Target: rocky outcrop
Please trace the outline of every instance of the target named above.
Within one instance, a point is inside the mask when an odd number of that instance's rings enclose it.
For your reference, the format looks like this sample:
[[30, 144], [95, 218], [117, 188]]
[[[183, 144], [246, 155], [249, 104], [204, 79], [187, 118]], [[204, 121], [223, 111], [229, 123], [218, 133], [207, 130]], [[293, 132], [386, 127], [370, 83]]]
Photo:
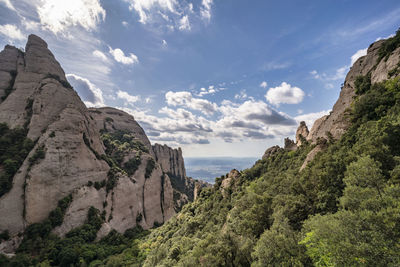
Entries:
[[400, 48], [396, 49], [384, 58], [380, 58], [379, 51], [382, 45], [387, 40], [380, 40], [370, 45], [365, 56], [361, 57], [355, 62], [346, 76], [340, 95], [332, 110], [329, 115], [323, 116], [315, 121], [312, 128], [306, 136], [306, 126], [301, 123], [296, 133], [296, 140], [299, 132], [302, 132], [301, 135], [314, 144], [318, 145], [308, 154], [306, 159], [301, 168], [302, 169], [314, 158], [317, 153], [324, 149], [324, 146], [319, 145], [318, 140], [322, 140], [339, 139], [346, 131], [350, 125], [349, 117], [347, 115], [355, 96], [355, 82], [357, 77], [360, 76], [370, 75], [371, 79], [371, 84], [377, 83], [396, 76], [399, 76], [400, 72]]
[[[28, 156], [13, 179], [13, 185], [12, 190], [0, 198], [0, 214], [8, 214], [0, 217], [0, 230], [9, 230], [11, 234], [15, 234], [23, 230], [27, 225], [41, 221], [47, 217], [50, 211], [56, 207], [58, 200], [68, 195], [71, 191], [84, 185], [90, 180], [99, 181], [106, 178], [109, 168], [106, 162], [97, 160], [93, 150], [100, 154], [104, 153], [98, 132], [94, 129], [94, 121], [90, 118], [86, 108], [74, 90], [70, 87], [60, 66], [48, 49], [46, 43], [37, 36], [30, 35], [24, 52], [8, 47], [1, 53], [0, 62], [0, 69], [5, 70], [15, 66], [15, 78], [10, 92], [6, 95], [0, 105], [0, 122], [6, 123], [11, 127], [25, 127], [27, 131], [27, 136], [36, 142], [35, 147]], [[39, 148], [45, 151], [45, 157], [37, 162], [33, 163], [29, 160]], [[84, 133], [92, 142], [92, 150], [88, 148], [83, 139]]]
[[90, 115], [94, 118], [98, 132], [104, 131], [111, 132], [118, 130], [129, 132], [129, 133], [134, 135], [137, 139], [145, 145], [150, 152], [151, 150], [151, 144], [149, 140], [142, 127], [135, 121], [134, 117], [130, 115], [123, 111], [114, 108], [108, 107], [104, 107], [100, 108], [89, 108]]
[[269, 148], [265, 151], [263, 156], [262, 157], [263, 160], [265, 160], [271, 157], [275, 154], [281, 150], [283, 149], [281, 148], [277, 145], [275, 146], [273, 146]]
[[379, 55], [379, 50], [382, 44], [386, 40], [380, 40], [370, 45], [366, 56], [361, 57], [355, 62], [346, 76], [339, 98], [335, 104], [330, 114], [316, 120], [306, 139], [315, 142], [320, 137], [328, 138], [329, 133], [335, 139], [339, 139], [348, 128], [350, 123], [346, 114], [347, 110], [349, 109], [355, 95], [355, 81], [357, 76], [371, 74], [371, 83], [376, 83], [388, 79], [388, 74], [392, 69], [396, 67], [400, 59], [400, 48], [398, 48], [386, 59], [381, 59], [378, 63]]
[[240, 173], [238, 170], [234, 169], [232, 169], [222, 181], [221, 184], [220, 189], [222, 193], [222, 194], [225, 198], [228, 194], [228, 191], [229, 189], [235, 181], [236, 180], [240, 177]]
[[305, 122], [303, 121], [301, 121], [299, 126], [296, 132], [296, 144], [297, 146], [301, 146], [308, 136], [309, 135], [309, 131], [307, 126]]
[[[163, 223], [176, 213], [176, 206], [180, 206], [194, 198], [195, 181], [186, 177], [182, 155], [182, 151], [159, 145], [152, 146], [144, 131], [131, 115], [113, 108], [87, 109], [67, 80], [63, 70], [43, 40], [34, 35], [30, 35], [24, 52], [8, 45], [0, 54], [0, 123], [5, 123], [11, 128], [20, 127], [26, 129], [27, 137], [34, 141], [35, 145], [14, 176], [11, 190], [0, 197], [0, 232], [8, 230], [12, 238], [23, 231], [28, 225], [43, 221], [64, 197], [71, 195], [73, 200], [65, 212], [63, 223], [52, 231], [61, 236], [76, 227], [84, 223], [88, 209], [92, 206], [100, 210], [105, 216], [106, 220], [99, 232], [99, 236], [105, 235], [112, 229], [122, 232], [139, 224], [146, 229], [158, 223]], [[114, 147], [118, 151], [110, 151], [110, 141]], [[175, 191], [180, 193], [179, 199], [175, 197]], [[108, 138], [109, 143], [105, 144], [104, 138]]]
[[155, 157], [157, 161], [161, 166], [164, 172], [172, 175], [176, 177], [186, 177], [184, 162], [182, 155], [182, 151], [181, 148], [175, 149], [170, 148], [166, 145], [161, 145], [157, 143], [151, 147], [154, 153]]
[[284, 141], [284, 149], [286, 150], [293, 151], [297, 149], [297, 146], [295, 142], [289, 138], [285, 138]]

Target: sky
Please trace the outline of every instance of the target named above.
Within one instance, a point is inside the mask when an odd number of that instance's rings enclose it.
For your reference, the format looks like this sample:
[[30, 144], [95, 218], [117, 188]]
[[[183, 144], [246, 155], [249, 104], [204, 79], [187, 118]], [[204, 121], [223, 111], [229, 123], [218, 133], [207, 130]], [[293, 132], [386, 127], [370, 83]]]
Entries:
[[273, 145], [282, 145], [285, 137], [293, 138], [299, 122], [305, 120], [310, 129], [315, 119], [329, 113], [339, 94], [347, 72], [356, 59], [366, 54], [368, 46], [378, 39], [387, 38], [400, 27], [400, 1], [340, 0], [294, 0], [271, 1], [263, 0], [112, 0], [0, 0], [0, 47], [11, 44], [24, 49], [28, 34], [33, 33], [43, 38], [64, 69], [68, 79], [88, 107], [110, 106], [122, 109], [132, 115], [144, 129], [152, 143], [159, 143], [182, 148], [184, 157], [260, 157], [267, 148]]

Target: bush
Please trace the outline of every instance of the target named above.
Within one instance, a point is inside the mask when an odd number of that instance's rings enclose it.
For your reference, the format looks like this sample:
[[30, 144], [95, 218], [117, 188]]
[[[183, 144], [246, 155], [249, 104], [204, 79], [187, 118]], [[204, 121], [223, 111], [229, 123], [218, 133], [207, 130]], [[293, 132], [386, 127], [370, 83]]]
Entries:
[[26, 138], [26, 130], [20, 128], [10, 129], [5, 123], [0, 123], [0, 165], [4, 170], [0, 172], [0, 197], [6, 193], [12, 188], [12, 184], [13, 178], [16, 173], [31, 150], [33, 148], [34, 144], [30, 139]]
[[151, 175], [155, 167], [155, 162], [153, 158], [150, 158], [147, 162], [146, 168], [145, 171], [145, 178], [150, 178]]
[[124, 164], [123, 168], [130, 176], [134, 174], [139, 167], [141, 163], [141, 158], [139, 154], [132, 158], [131, 158], [125, 163]]
[[42, 146], [39, 146], [36, 150], [32, 157], [29, 158], [30, 164], [33, 165], [38, 163], [40, 159], [44, 159], [45, 157], [45, 152], [43, 144]]

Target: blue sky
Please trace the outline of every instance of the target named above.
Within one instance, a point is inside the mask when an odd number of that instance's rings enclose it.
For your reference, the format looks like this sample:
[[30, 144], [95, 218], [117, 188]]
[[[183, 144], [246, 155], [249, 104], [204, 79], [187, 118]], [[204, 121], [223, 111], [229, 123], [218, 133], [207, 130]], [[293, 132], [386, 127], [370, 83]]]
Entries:
[[0, 0], [0, 45], [11, 44], [24, 48], [28, 34], [33, 33], [42, 37], [63, 67], [69, 80], [87, 106], [113, 106], [129, 112], [142, 125], [152, 142], [165, 143], [174, 147], [182, 147], [184, 156], [196, 157], [219, 156], [260, 157], [267, 147], [277, 144], [282, 145], [284, 136], [293, 137], [299, 121], [304, 120], [310, 128], [315, 119], [329, 112], [340, 92], [340, 87], [351, 64], [356, 58], [365, 54], [368, 46], [379, 38], [386, 38], [395, 32], [400, 25], [400, 1], [274, 1], [204, 0], [200, 1], [158, 0], [116, 0], [112, 1], [90, 0]]

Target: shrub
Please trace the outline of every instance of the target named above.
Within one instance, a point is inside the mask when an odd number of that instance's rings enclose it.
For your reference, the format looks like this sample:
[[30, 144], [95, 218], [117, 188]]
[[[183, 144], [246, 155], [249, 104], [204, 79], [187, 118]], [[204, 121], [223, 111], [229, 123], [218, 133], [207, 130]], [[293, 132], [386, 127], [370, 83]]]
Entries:
[[151, 175], [155, 167], [155, 162], [153, 158], [150, 158], [147, 162], [146, 168], [145, 171], [145, 178], [150, 178]]
[[40, 159], [44, 159], [45, 158], [45, 154], [44, 145], [40, 146], [36, 149], [36, 150], [32, 157], [29, 158], [30, 164], [33, 165], [38, 163]]

